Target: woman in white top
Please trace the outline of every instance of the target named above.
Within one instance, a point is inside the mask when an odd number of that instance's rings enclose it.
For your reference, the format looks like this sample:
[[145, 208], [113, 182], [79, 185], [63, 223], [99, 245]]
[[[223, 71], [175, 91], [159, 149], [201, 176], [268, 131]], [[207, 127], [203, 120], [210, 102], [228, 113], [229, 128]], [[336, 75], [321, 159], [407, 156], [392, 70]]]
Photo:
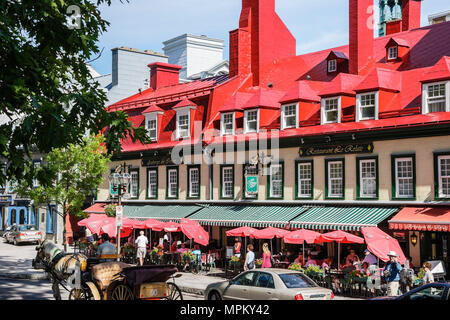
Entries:
[[246, 258], [244, 264], [244, 271], [256, 269], [255, 268], [255, 258], [254, 251], [253, 253], [254, 248], [252, 244], [248, 244], [250, 245], [247, 245], [247, 249], [248, 253], [247, 252]]
[[422, 285], [423, 284], [433, 283], [434, 281], [434, 277], [431, 271], [431, 267], [432, 267], [431, 263], [427, 262], [426, 261], [423, 265], [423, 268], [425, 272], [425, 274], [422, 280], [423, 281]]

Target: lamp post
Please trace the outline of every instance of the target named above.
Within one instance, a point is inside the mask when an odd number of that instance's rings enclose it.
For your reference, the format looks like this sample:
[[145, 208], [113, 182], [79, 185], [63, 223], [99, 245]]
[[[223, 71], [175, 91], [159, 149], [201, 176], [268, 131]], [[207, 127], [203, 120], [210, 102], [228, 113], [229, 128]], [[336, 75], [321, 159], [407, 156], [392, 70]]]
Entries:
[[[124, 164], [117, 167], [114, 173], [109, 176], [110, 183], [112, 184], [112, 189], [114, 193], [117, 192], [118, 198], [118, 206], [121, 206], [121, 200], [122, 194], [126, 192], [130, 183], [131, 179], [131, 175], [125, 172], [126, 164]], [[120, 261], [120, 231], [121, 225], [117, 225], [117, 260]]]

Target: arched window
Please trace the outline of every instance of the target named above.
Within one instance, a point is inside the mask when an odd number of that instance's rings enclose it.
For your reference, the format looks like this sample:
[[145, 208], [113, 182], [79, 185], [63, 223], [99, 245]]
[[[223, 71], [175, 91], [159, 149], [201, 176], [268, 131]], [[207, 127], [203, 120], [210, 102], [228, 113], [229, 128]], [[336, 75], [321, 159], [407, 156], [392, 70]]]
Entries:
[[25, 224], [25, 210], [23, 209], [20, 210], [19, 220], [19, 224]]
[[11, 225], [15, 224], [16, 222], [16, 209], [13, 209], [9, 212], [11, 213], [11, 217], [10, 221]]

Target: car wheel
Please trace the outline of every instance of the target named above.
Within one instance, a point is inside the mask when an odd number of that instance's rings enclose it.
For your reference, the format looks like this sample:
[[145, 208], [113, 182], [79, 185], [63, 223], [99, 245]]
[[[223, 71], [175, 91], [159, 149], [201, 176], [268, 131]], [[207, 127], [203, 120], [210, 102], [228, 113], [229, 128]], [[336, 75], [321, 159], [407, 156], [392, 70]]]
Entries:
[[208, 299], [209, 300], [222, 300], [220, 296], [217, 292], [214, 291], [210, 293]]
[[13, 243], [16, 247], [18, 244], [17, 240], [14, 238]]

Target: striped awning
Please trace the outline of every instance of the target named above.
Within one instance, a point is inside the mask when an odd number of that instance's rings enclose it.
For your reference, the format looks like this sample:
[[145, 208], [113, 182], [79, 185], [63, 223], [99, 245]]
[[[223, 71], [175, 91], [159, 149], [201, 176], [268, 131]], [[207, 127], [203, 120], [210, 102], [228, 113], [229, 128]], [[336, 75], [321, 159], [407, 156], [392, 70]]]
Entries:
[[320, 229], [333, 230], [358, 231], [363, 227], [377, 226], [381, 222], [397, 211], [398, 211], [398, 208], [386, 207], [311, 207], [311, 208], [298, 217], [294, 219], [290, 222], [290, 226], [294, 228], [302, 228], [316, 230]]
[[204, 225], [217, 226], [226, 226], [237, 227], [241, 226], [260, 227], [262, 228], [270, 226], [275, 227], [282, 228], [288, 225], [289, 221], [305, 211], [307, 208], [300, 206], [256, 206], [248, 205], [222, 206], [216, 205], [218, 206], [207, 206], [203, 209], [189, 217], [189, 219], [195, 220]]
[[124, 205], [124, 216], [131, 218], [140, 219], [144, 220], [150, 218], [163, 221], [178, 221], [188, 216], [197, 211], [202, 209], [202, 207], [196, 206], [170, 205], [148, 205], [140, 206]]

